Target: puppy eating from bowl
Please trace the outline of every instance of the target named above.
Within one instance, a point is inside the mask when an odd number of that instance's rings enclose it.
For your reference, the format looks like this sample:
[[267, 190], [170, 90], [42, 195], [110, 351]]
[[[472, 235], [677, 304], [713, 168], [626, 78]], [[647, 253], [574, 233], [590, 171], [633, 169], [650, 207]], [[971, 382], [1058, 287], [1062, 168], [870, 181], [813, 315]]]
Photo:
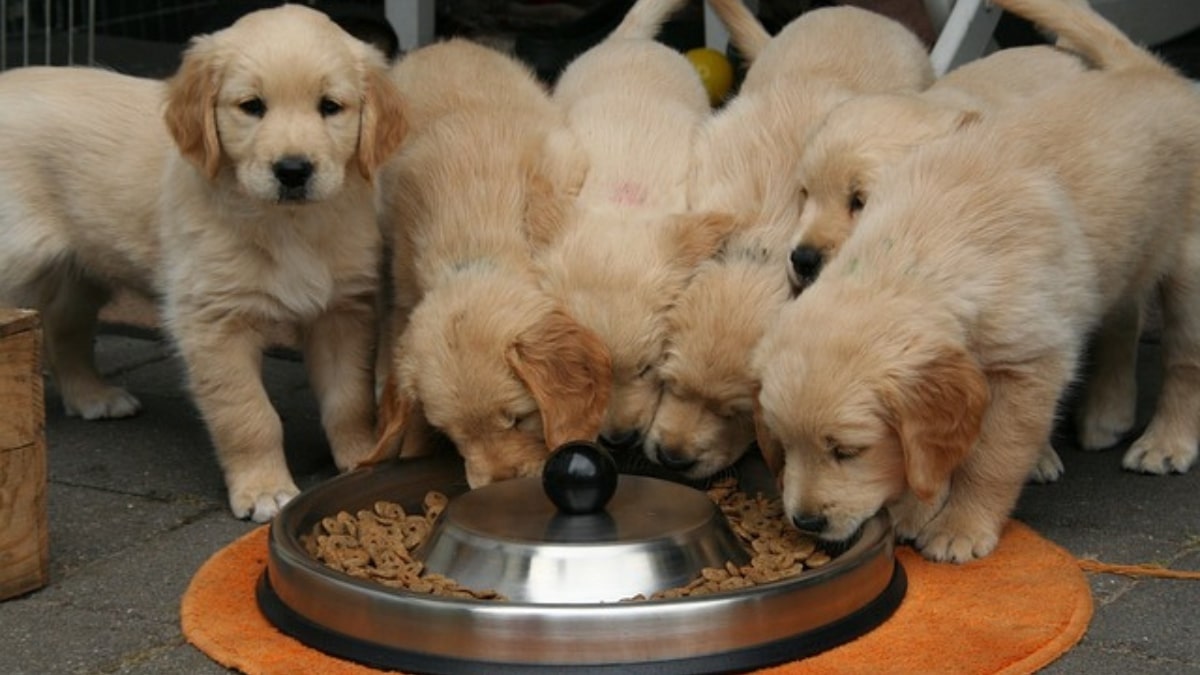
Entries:
[[177, 74], [165, 83], [83, 68], [26, 68], [0, 74], [0, 146], [0, 301], [38, 308], [44, 321], [48, 360], [69, 413], [89, 418], [123, 417], [140, 407], [130, 393], [102, 382], [93, 363], [91, 347], [98, 310], [113, 290], [126, 287], [160, 299], [164, 325], [185, 363], [190, 391], [211, 435], [235, 516], [266, 522], [298, 491], [285, 462], [282, 426], [260, 378], [262, 353], [277, 326], [298, 328], [306, 366], [337, 467], [352, 468], [374, 446], [371, 369], [380, 237], [372, 208], [374, 171], [400, 145], [405, 132], [401, 95], [387, 79], [383, 55], [339, 29], [325, 14], [293, 4], [248, 14], [226, 29], [192, 40]]
[[788, 298], [785, 262], [793, 220], [792, 171], [809, 132], [836, 103], [870, 92], [916, 92], [932, 80], [932, 68], [921, 42], [902, 25], [878, 14], [851, 7], [824, 8], [803, 14], [773, 38], [740, 0], [715, 0], [712, 4], [732, 34], [734, 43], [752, 62], [739, 95], [702, 125], [690, 186], [692, 209], [734, 213], [738, 226], [713, 257], [701, 262], [666, 313], [667, 347], [654, 373], [662, 391], [642, 448], [648, 459], [693, 479], [704, 479], [736, 462], [753, 443], [751, 405], [756, 387], [748, 356], [769, 320]]
[[638, 448], [657, 404], [658, 388], [653, 372], [666, 346], [666, 312], [697, 263], [711, 255], [736, 224], [725, 214], [692, 212], [687, 202], [688, 180], [698, 128], [710, 115], [709, 99], [695, 70], [681, 53], [653, 39], [663, 21], [681, 4], [680, 0], [640, 0], [607, 38], [575, 59], [558, 79], [553, 96], [562, 109], [589, 169], [572, 210], [558, 228], [542, 230], [537, 258], [542, 286], [568, 306], [569, 312], [601, 338], [612, 357], [612, 391], [601, 429], [601, 440], [619, 449]]
[[391, 269], [394, 285], [387, 353], [387, 375], [380, 402], [380, 440], [369, 461], [426, 454], [434, 450], [432, 429], [449, 437], [464, 460], [467, 480], [472, 488], [511, 478], [539, 475], [551, 450], [566, 441], [596, 438], [608, 399], [611, 379], [610, 357], [601, 340], [568, 312], [565, 304], [540, 287], [533, 261], [529, 229], [563, 217], [586, 166], [577, 162], [561, 113], [528, 67], [502, 52], [462, 39], [449, 39], [411, 52], [393, 67], [392, 76], [407, 97], [412, 123], [409, 142], [382, 172], [380, 223], [392, 243]]
[[[1003, 108], [1024, 105], [1030, 98], [1079, 76], [1087, 69], [1081, 57], [1046, 45], [1002, 50], [949, 72], [925, 91], [915, 94], [881, 94], [858, 96], [837, 106], [814, 128], [793, 177], [798, 208], [784, 213], [795, 232], [786, 268], [794, 293], [814, 282], [823, 266], [832, 259], [852, 230], [859, 214], [870, 198], [879, 175], [923, 143], [954, 134]], [[1030, 476], [1036, 482], [1051, 482], [1061, 477], [1063, 464], [1047, 438], [1041, 457]], [[1099, 381], [1089, 391], [1107, 389]], [[1108, 370], [1123, 368], [1121, 359]]]
[[812, 285], [783, 309], [754, 352], [753, 364], [761, 379], [757, 425], [760, 445], [780, 470], [785, 511], [796, 526], [831, 541], [845, 540], [882, 507], [889, 510], [899, 536], [932, 560], [967, 561], [990, 554], [1055, 421], [1056, 404], [1074, 376], [1083, 341], [1094, 328], [1156, 287], [1163, 295], [1165, 371], [1163, 389], [1149, 427], [1124, 455], [1124, 467], [1148, 473], [1186, 472], [1195, 462], [1200, 434], [1200, 387], [1193, 376], [1200, 363], [1200, 106], [1193, 85], [1137, 46], [1084, 5], [1054, 0], [1003, 0], [1063, 36], [1098, 68], [953, 135], [924, 145], [883, 174], [842, 249]]

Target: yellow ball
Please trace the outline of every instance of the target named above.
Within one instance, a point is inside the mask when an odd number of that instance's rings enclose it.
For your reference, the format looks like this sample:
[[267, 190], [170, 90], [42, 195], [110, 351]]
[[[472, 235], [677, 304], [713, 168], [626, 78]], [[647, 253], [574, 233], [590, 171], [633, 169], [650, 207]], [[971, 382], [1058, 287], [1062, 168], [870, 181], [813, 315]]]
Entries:
[[702, 80], [709, 97], [710, 103], [715, 106], [722, 102], [728, 94], [732, 86], [733, 80], [733, 69], [731, 64], [724, 54], [716, 50], [708, 48], [695, 48], [686, 52], [685, 56], [690, 61]]

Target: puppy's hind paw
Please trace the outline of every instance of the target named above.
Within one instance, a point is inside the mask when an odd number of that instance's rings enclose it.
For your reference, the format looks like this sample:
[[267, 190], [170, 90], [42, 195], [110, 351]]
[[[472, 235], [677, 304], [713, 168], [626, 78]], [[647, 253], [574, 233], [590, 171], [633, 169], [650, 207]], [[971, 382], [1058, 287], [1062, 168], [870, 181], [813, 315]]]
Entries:
[[1029, 480], [1035, 483], [1044, 484], [1056, 482], [1064, 474], [1064, 466], [1058, 454], [1053, 447], [1046, 445], [1040, 453], [1036, 464], [1029, 474]]
[[86, 420], [113, 419], [133, 416], [140, 411], [141, 405], [138, 399], [120, 387], [105, 386], [84, 392], [75, 392], [70, 397], [64, 396], [64, 405], [67, 415], [80, 417]]
[[1133, 444], [1123, 457], [1122, 464], [1125, 469], [1142, 473], [1161, 475], [1172, 473], [1185, 473], [1196, 463], [1198, 452], [1195, 442], [1169, 445], [1159, 444], [1144, 437]]
[[1133, 424], [1133, 419], [1126, 420], [1122, 419], [1111, 423], [1105, 419], [1088, 419], [1079, 421], [1078, 442], [1081, 449], [1088, 451], [1097, 451], [1109, 448], [1121, 442]]
[[1121, 442], [1136, 423], [1136, 387], [1131, 383], [1124, 386], [1115, 383], [1107, 384], [1097, 382], [1089, 385], [1087, 397], [1078, 411], [1076, 418], [1077, 437], [1080, 448], [1087, 451], [1097, 451], [1109, 448]]
[[254, 494], [250, 493], [230, 494], [230, 506], [234, 516], [240, 519], [247, 519], [260, 523], [270, 522], [279, 512], [286, 503], [299, 494], [299, 489], [292, 485], [271, 491], [266, 491]]

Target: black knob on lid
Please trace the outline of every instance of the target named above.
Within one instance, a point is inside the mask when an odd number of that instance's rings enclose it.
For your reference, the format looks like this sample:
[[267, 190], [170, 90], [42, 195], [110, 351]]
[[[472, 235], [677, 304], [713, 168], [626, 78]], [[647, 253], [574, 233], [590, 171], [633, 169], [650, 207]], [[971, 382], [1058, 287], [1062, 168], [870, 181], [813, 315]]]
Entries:
[[564, 444], [555, 449], [544, 466], [542, 480], [545, 493], [561, 512], [572, 515], [597, 513], [603, 510], [616, 490], [618, 475], [616, 463], [608, 451], [595, 443], [586, 441], [573, 441]]

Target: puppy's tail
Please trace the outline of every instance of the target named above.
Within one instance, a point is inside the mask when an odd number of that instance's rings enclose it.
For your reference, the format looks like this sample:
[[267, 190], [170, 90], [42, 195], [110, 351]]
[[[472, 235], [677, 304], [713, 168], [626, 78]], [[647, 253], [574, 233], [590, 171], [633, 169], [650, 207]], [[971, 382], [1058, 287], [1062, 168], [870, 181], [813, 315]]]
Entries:
[[752, 63], [771, 39], [770, 34], [742, 0], [708, 0], [714, 11], [729, 31], [731, 41], [748, 63]]
[[637, 0], [626, 14], [621, 22], [608, 37], [620, 39], [641, 39], [645, 40], [654, 39], [658, 34], [663, 23], [685, 4], [688, 0]]
[[1128, 36], [1089, 6], [1087, 0], [991, 0], [999, 7], [1056, 34], [1059, 46], [1078, 54], [1098, 69], [1113, 71], [1140, 70], [1144, 71], [1173, 72], [1170, 68], [1150, 53], [1130, 40]]

